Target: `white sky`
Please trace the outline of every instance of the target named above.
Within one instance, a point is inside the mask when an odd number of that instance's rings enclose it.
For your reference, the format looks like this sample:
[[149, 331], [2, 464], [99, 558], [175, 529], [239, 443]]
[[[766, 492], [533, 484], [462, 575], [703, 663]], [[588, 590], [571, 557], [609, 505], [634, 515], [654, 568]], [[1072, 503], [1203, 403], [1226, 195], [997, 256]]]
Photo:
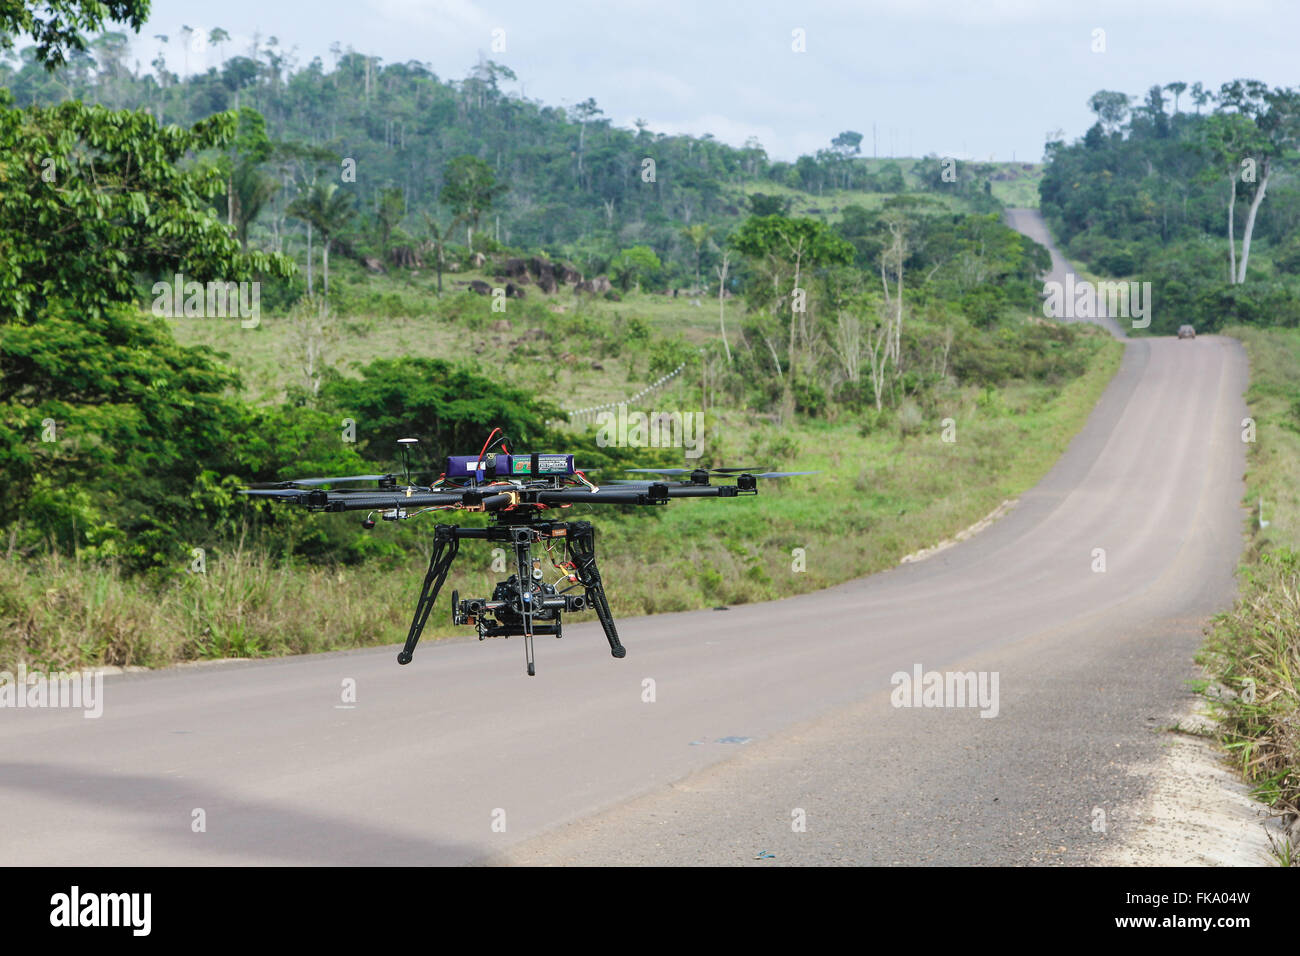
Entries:
[[[197, 30], [187, 58], [191, 73], [219, 61], [197, 38], [219, 25], [233, 36], [220, 58], [247, 52], [255, 35], [274, 36], [304, 64], [318, 55], [332, 68], [331, 44], [381, 57], [384, 63], [422, 60], [442, 78], [462, 78], [481, 53], [514, 69], [526, 96], [553, 105], [570, 105], [592, 96], [617, 126], [641, 117], [657, 132], [709, 133], [736, 146], [754, 134], [774, 158], [789, 159], [825, 146], [842, 129], [864, 133], [863, 153], [871, 156], [874, 121], [878, 154], [1039, 160], [1047, 131], [1061, 129], [1072, 139], [1091, 124], [1086, 98], [1102, 87], [1139, 95], [1154, 83], [1200, 80], [1211, 86], [1245, 75], [1275, 86], [1298, 84], [1294, 37], [1300, 34], [1300, 3], [1293, 0], [804, 0], [579, 0], [484, 2], [473, 0], [226, 0], [218, 5], [197, 0], [154, 0], [152, 16], [134, 43], [144, 71], [162, 44], [153, 34], [167, 34], [167, 68], [182, 73], [187, 61], [181, 26]], [[1092, 53], [1095, 29], [1105, 30], [1105, 53]], [[794, 30], [804, 30], [806, 51], [793, 52]], [[494, 30], [504, 30], [505, 51], [493, 52]]]

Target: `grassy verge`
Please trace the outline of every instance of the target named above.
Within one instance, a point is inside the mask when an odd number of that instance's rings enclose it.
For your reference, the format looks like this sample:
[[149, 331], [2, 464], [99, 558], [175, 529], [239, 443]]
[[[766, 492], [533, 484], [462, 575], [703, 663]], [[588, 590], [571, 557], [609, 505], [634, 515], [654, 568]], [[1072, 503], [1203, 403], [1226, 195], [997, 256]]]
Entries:
[[[1290, 819], [1294, 830], [1300, 810], [1300, 491], [1295, 480], [1300, 461], [1300, 330], [1233, 327], [1224, 331], [1244, 342], [1251, 366], [1251, 384], [1246, 397], [1256, 426], [1256, 441], [1248, 448], [1247, 500], [1252, 509], [1250, 535], [1242, 573], [1242, 595], [1233, 609], [1216, 617], [1202, 659], [1215, 682], [1214, 704], [1222, 725], [1223, 742], [1259, 798]], [[1290, 844], [1278, 848], [1279, 858], [1289, 862], [1296, 842], [1293, 836]]]
[[[1100, 331], [1084, 333], [1077, 346], [1088, 356], [1084, 374], [1055, 384], [1013, 384], [1001, 389], [953, 388], [934, 397], [932, 407], [862, 421], [821, 422], [777, 429], [739, 411], [710, 413], [708, 439], [711, 460], [753, 457], [752, 465], [821, 472], [817, 476], [766, 483], [757, 496], [729, 501], [682, 500], [664, 508], [621, 514], [576, 505], [563, 514], [568, 519], [595, 519], [601, 563], [615, 615], [621, 617], [774, 599], [823, 588], [896, 564], [902, 556], [952, 535], [1039, 481], [1079, 431], [1119, 364], [1122, 347]], [[208, 554], [206, 574], [182, 576], [158, 588], [145, 588], [114, 569], [51, 557], [35, 566], [0, 559], [0, 662], [50, 668], [106, 664], [160, 666], [187, 659], [270, 656], [395, 643], [404, 634], [424, 567], [420, 560], [334, 569], [277, 564], [253, 550]], [[446, 588], [485, 597], [502, 574], [492, 571], [489, 548], [468, 544]], [[453, 632], [442, 600], [425, 633], [431, 638]], [[954, 419], [956, 442], [941, 440], [945, 418]], [[321, 521], [356, 521], [356, 516], [321, 515]]]

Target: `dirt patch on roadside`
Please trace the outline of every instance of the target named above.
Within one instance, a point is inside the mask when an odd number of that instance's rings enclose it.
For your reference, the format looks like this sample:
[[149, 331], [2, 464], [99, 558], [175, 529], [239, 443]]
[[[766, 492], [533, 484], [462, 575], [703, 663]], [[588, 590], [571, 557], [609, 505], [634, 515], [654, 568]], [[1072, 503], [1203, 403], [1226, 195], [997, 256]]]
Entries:
[[1150, 775], [1152, 786], [1145, 799], [1134, 805], [1117, 809], [1114, 821], [1124, 826], [1121, 838], [1103, 850], [1095, 863], [1110, 866], [1276, 866], [1270, 839], [1282, 840], [1284, 831], [1278, 818], [1270, 818], [1268, 808], [1251, 797], [1249, 789], [1226, 764], [1212, 737], [1214, 722], [1204, 715], [1199, 704], [1180, 721], [1177, 731], [1168, 733], [1169, 744], [1164, 754], [1153, 764], [1133, 769], [1136, 774]]

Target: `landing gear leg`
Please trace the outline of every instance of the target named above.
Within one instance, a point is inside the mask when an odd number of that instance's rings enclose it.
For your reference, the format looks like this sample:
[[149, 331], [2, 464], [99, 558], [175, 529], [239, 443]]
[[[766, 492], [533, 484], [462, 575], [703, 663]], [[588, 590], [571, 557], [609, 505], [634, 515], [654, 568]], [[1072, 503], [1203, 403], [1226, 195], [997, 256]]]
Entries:
[[455, 533], [455, 528], [448, 525], [437, 525], [435, 529], [434, 544], [429, 567], [425, 577], [420, 595], [404, 647], [398, 656], [398, 663], [403, 665], [411, 663], [414, 650], [439, 592], [445, 581], [452, 563], [459, 549], [459, 539]]
[[532, 530], [525, 528], [514, 528], [513, 533], [513, 541], [516, 553], [519, 602], [518, 610], [522, 623], [528, 676], [536, 676], [534, 652], [533, 617], [533, 586], [531, 552]]
[[570, 560], [574, 563], [578, 580], [586, 589], [587, 600], [596, 612], [608, 641], [612, 656], [621, 659], [627, 654], [619, 639], [605, 593], [596, 561], [593, 526], [588, 522], [575, 522], [570, 524], [567, 539], [567, 547]]

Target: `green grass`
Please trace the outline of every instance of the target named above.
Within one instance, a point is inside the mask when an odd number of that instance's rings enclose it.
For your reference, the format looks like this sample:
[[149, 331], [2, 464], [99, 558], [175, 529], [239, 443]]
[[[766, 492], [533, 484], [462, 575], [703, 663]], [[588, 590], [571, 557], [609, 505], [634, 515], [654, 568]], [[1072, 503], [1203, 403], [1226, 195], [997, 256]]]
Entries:
[[[463, 359], [487, 368], [509, 362], [513, 384], [566, 396], [565, 407], [582, 407], [635, 393], [651, 381], [644, 354], [603, 355], [597, 360], [604, 368], [593, 370], [590, 343], [582, 338], [582, 322], [645, 321], [653, 337], [679, 336], [697, 346], [714, 338], [718, 325], [718, 299], [704, 297], [696, 307], [689, 299], [630, 291], [621, 303], [575, 293], [570, 286], [545, 296], [533, 285], [524, 287], [525, 299], [507, 299], [505, 312], [491, 313], [488, 299], [465, 291], [457, 283], [479, 280], [498, 286], [491, 273], [473, 272], [445, 274], [443, 298], [437, 298], [434, 274], [426, 271], [414, 277], [373, 276], [348, 272], [347, 298], [358, 303], [358, 309], [326, 320], [322, 339], [324, 363], [344, 373], [381, 357], [412, 356]], [[263, 314], [256, 328], [247, 329], [232, 320], [174, 318], [167, 321], [181, 344], [210, 346], [240, 372], [250, 399], [268, 404], [283, 401], [286, 386], [304, 382], [306, 321], [299, 315], [279, 316]], [[541, 328], [552, 341], [572, 336], [571, 349], [558, 351], [553, 362], [529, 361], [552, 350], [524, 340], [526, 332]], [[734, 323], [744, 306], [735, 298], [727, 302], [728, 319]], [[375, 315], [376, 302], [389, 312]]]
[[1043, 175], [1044, 167], [1041, 163], [1001, 163], [1002, 168], [994, 175], [992, 190], [994, 197], [1007, 206], [1015, 208], [1039, 208], [1039, 186]]
[[[1231, 610], [1216, 617], [1201, 658], [1215, 682], [1212, 700], [1221, 724], [1222, 741], [1258, 797], [1295, 823], [1300, 812], [1300, 500], [1295, 479], [1300, 468], [1300, 330], [1234, 327], [1224, 331], [1244, 342], [1251, 366], [1251, 383], [1246, 397], [1256, 426], [1256, 441], [1248, 447], [1247, 504], [1250, 509], [1249, 536], [1242, 573], [1242, 595]], [[1294, 839], [1275, 848], [1280, 862], [1289, 863]], [[1259, 504], [1262, 500], [1266, 525], [1260, 522]]]
[[[1300, 483], [1296, 480], [1300, 467], [1300, 330], [1238, 327], [1226, 328], [1223, 333], [1240, 339], [1246, 348], [1251, 368], [1251, 383], [1246, 397], [1251, 414], [1257, 425], [1256, 442], [1248, 448], [1247, 503], [1252, 510], [1252, 553], [1285, 548], [1300, 550]], [[1261, 530], [1258, 523], [1258, 507], [1261, 497], [1268, 526]]]

